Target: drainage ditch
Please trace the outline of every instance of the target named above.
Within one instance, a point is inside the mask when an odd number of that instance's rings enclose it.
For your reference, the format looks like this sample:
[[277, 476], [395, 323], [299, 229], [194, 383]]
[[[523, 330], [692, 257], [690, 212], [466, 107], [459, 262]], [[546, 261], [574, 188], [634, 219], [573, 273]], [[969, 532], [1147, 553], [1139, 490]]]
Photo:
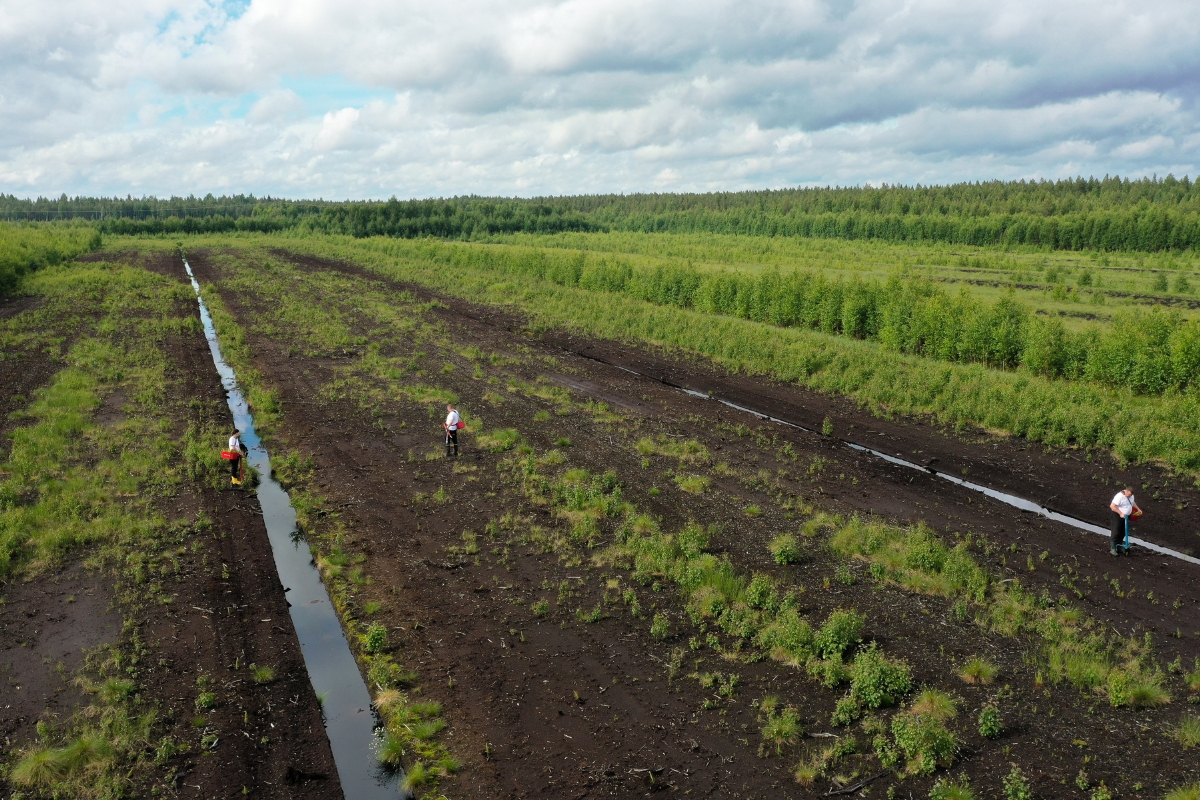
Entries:
[[[1109, 537], [1111, 532], [1106, 528], [1054, 510], [1027, 499], [989, 487], [962, 479], [954, 475], [894, 456], [839, 437], [831, 437], [845, 446], [888, 462], [948, 481], [1028, 513], [1032, 513], [1083, 531]], [[669, 381], [662, 377], [643, 373], [579, 351], [567, 350], [573, 354], [664, 385], [696, 398], [715, 402], [755, 417], [806, 432], [824, 436], [819, 431], [721, 398], [716, 395], [697, 391]], [[1130, 535], [1130, 545], [1200, 566], [1200, 559]]]
[[300, 643], [304, 663], [313, 687], [322, 704], [323, 717], [345, 800], [395, 800], [403, 795], [398, 786], [403, 775], [384, 769], [377, 760], [377, 721], [371, 707], [371, 699], [305, 539], [296, 526], [296, 515], [286, 491], [272, 476], [269, 455], [255, 429], [252, 414], [237, 382], [234, 370], [224, 361], [211, 316], [188, 262], [183, 263], [195, 292], [209, 349], [227, 395], [227, 403], [243, 441], [250, 451], [247, 460], [260, 476], [257, 492], [278, 575], [289, 602], [289, 612]]

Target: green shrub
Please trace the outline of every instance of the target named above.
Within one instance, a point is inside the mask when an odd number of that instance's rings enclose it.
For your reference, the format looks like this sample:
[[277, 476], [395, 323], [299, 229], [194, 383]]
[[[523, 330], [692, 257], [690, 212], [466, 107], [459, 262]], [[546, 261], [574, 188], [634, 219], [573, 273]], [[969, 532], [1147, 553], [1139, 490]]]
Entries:
[[955, 736], [946, 726], [943, 720], [925, 714], [913, 713], [910, 709], [893, 717], [891, 728], [896, 745], [907, 759], [906, 772], [916, 775], [932, 774], [939, 765], [948, 766], [952, 761], [957, 744]]
[[997, 706], [993, 704], [987, 704], [980, 710], [978, 718], [978, 728], [980, 735], [986, 738], [991, 739], [997, 738], [1003, 732], [1003, 724], [1000, 712]]
[[1164, 796], [1164, 800], [1200, 800], [1200, 783], [1178, 787], [1170, 791]]
[[1003, 791], [1005, 800], [1033, 800], [1033, 794], [1027, 780], [1015, 763], [1010, 771], [1003, 781]]
[[373, 654], [383, 651], [387, 646], [387, 630], [385, 626], [379, 623], [372, 623], [368, 628], [364, 637], [363, 642], [364, 647], [367, 652]]
[[853, 609], [847, 610], [839, 609], [830, 613], [826, 620], [814, 638], [814, 646], [817, 653], [824, 658], [844, 655], [847, 649], [861, 641], [861, 636], [865, 621], [864, 617]]
[[760, 574], [754, 576], [744, 591], [744, 597], [748, 605], [752, 608], [770, 611], [778, 610], [779, 598], [773, 581], [769, 576]]
[[773, 656], [780, 660], [787, 660], [798, 664], [807, 661], [813, 654], [814, 634], [808, 622], [802, 618], [793, 607], [785, 607], [778, 612], [775, 618], [760, 631], [757, 638], [759, 645], [771, 652]]
[[670, 630], [669, 620], [663, 613], [656, 613], [653, 617], [650, 633], [653, 638], [661, 640], [668, 637]]
[[856, 654], [850, 671], [851, 681], [850, 696], [867, 708], [872, 710], [895, 704], [911, 687], [910, 669], [904, 661], [890, 659], [872, 642], [870, 646], [861, 650]]
[[790, 534], [782, 534], [773, 539], [770, 543], [768, 548], [775, 562], [780, 565], [787, 565], [797, 562], [800, 557], [800, 553], [796, 537]]

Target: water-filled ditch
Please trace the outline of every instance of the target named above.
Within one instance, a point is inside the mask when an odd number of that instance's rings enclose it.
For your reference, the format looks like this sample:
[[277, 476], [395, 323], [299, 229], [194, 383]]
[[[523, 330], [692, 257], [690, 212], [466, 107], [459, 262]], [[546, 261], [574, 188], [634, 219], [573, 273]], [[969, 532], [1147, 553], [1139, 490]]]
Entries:
[[[909, 468], [956, 484], [1011, 506], [1084, 531], [1109, 537], [1110, 533], [1107, 528], [1058, 512], [1027, 499], [989, 487], [964, 480], [956, 476], [843, 439], [837, 438], [843, 445], [902, 467]], [[664, 378], [642, 373], [588, 354], [572, 351], [568, 351], [576, 355], [611, 366], [628, 373], [656, 381], [693, 397], [717, 402], [725, 406], [764, 420], [811, 433], [820, 433], [813, 429], [721, 398], [712, 394], [700, 392], [668, 381]], [[1130, 535], [1130, 544], [1163, 555], [1194, 564], [1200, 565], [1200, 559]]]
[[257, 493], [279, 578], [286, 592], [291, 619], [295, 628], [310, 681], [322, 705], [323, 716], [344, 796], [349, 800], [394, 800], [400, 795], [398, 774], [383, 769], [377, 759], [376, 720], [369, 695], [307, 543], [296, 527], [296, 514], [285, 489], [271, 477], [270, 458], [254, 427], [254, 420], [232, 368], [224, 361], [213, 323], [189, 264], [183, 263], [195, 291], [205, 334], [216, 367], [227, 395], [228, 405], [244, 444], [249, 448], [248, 462], [260, 475]]

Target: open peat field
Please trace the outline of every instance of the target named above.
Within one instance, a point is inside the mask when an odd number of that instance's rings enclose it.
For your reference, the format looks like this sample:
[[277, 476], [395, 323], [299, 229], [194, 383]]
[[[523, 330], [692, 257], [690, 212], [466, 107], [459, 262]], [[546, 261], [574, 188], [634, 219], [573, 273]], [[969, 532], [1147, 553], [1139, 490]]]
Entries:
[[[71, 779], [77, 796], [332, 797], [341, 793], [252, 489], [228, 488], [216, 458], [231, 424], [182, 264], [188, 259], [269, 449], [375, 701], [381, 761], [403, 768], [415, 796], [465, 798], [677, 795], [722, 797], [1161, 798], [1200, 781], [1200, 619], [1195, 564], [1141, 548], [1113, 559], [1106, 538], [1026, 513], [939, 478], [846, 446], [852, 442], [1030, 499], [1102, 526], [1115, 490], [1132, 484], [1147, 514], [1135, 535], [1185, 554], [1198, 551], [1195, 475], [1176, 459], [1115, 457], [1102, 447], [1059, 446], [929, 414], [901, 413], [861, 393], [824, 391], [811, 380], [776, 380], [753, 363], [731, 369], [731, 337], [761, 323], [713, 316], [708, 341], [685, 346], [683, 325], [650, 336], [650, 318], [700, 317], [631, 298], [606, 326], [585, 289], [542, 290], [519, 275], [490, 273], [451, 258], [394, 257], [340, 240], [206, 237], [176, 249], [156, 240], [119, 239], [81, 262], [36, 273], [4, 311], [5, 359], [24, 382], [4, 384], [11, 446], [1, 511], [39, 508], [74, 479], [90, 493], [60, 514], [81, 521], [73, 540], [8, 537], [2, 625], [8, 794], [30, 796]], [[75, 370], [90, 380], [56, 462], [20, 450], [47, 420], [49, 397]], [[457, 457], [447, 457], [440, 424], [451, 402], [465, 419]], [[916, 356], [882, 356], [905, 370]], [[871, 344], [846, 340], [865, 360]]]

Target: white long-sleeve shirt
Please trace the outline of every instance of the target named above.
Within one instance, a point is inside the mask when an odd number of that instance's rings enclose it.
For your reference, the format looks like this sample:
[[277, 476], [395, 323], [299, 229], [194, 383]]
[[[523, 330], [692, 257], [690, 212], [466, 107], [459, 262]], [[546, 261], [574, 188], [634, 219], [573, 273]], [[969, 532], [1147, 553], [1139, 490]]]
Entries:
[[240, 436], [234, 435], [229, 438], [228, 445], [228, 450], [235, 453], [242, 454], [242, 445], [240, 441]]
[[451, 410], [447, 415], [445, 421], [445, 426], [448, 431], [455, 431], [460, 425], [460, 414], [455, 410]]

